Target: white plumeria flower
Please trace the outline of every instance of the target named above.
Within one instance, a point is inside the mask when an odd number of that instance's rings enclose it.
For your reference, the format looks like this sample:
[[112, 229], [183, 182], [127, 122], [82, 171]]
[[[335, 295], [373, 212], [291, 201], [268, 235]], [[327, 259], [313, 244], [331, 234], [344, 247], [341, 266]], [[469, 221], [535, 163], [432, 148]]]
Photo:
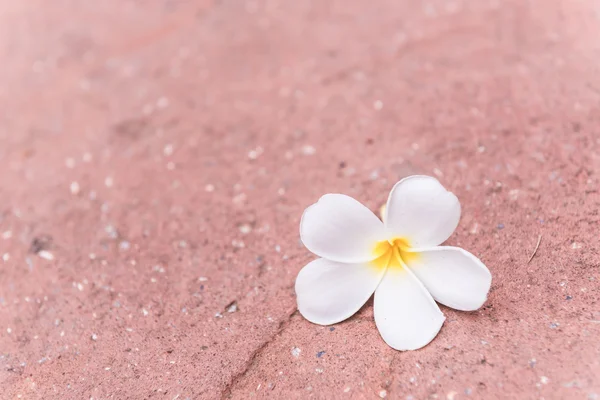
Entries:
[[448, 239], [458, 225], [461, 209], [457, 197], [442, 186], [435, 178], [426, 176], [410, 176], [395, 184], [389, 196], [382, 221], [366, 207], [351, 197], [340, 194], [327, 194], [305, 210], [300, 225], [301, 240], [308, 249], [321, 258], [311, 262], [299, 272], [295, 286], [299, 311], [309, 321], [322, 325], [332, 325], [354, 315], [374, 293], [374, 318], [382, 337], [387, 344], [397, 350], [415, 350], [427, 345], [438, 333], [445, 319], [435, 301], [457, 310], [470, 311], [478, 309], [486, 300], [491, 283], [491, 274], [484, 264], [472, 254], [460, 248], [439, 245]]

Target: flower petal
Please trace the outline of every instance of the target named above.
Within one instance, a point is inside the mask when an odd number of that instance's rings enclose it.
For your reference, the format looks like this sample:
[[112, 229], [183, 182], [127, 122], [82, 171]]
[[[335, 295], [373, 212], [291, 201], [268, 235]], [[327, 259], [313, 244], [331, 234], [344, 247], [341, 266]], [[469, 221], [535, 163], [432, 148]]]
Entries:
[[472, 311], [478, 309], [485, 303], [491, 284], [491, 273], [483, 263], [475, 256], [460, 248], [443, 246], [426, 249], [410, 249], [409, 252], [416, 255], [407, 258], [407, 264], [411, 270], [429, 291], [435, 300], [449, 307], [464, 311]]
[[345, 264], [323, 259], [318, 259], [308, 264], [299, 272], [295, 286], [299, 312], [308, 320], [319, 325], [329, 325], [345, 320], [357, 312], [372, 295], [384, 274], [385, 269], [380, 270], [366, 264]]
[[386, 239], [386, 233], [382, 222], [366, 207], [356, 200], [348, 196], [339, 194], [326, 194], [318, 202], [312, 205], [305, 210], [300, 223], [300, 234], [302, 242], [312, 252], [317, 255], [334, 261], [350, 263], [366, 262], [374, 259], [381, 255], [376, 252], [376, 244]]
[[410, 247], [424, 247], [437, 246], [446, 240], [457, 227], [461, 214], [460, 204], [456, 196], [444, 188], [437, 179], [427, 176], [411, 176], [403, 179], [395, 185], [389, 196], [386, 209], [385, 225], [390, 235], [394, 237], [403, 239]]
[[409, 269], [405, 267], [401, 268], [395, 267], [387, 270], [385, 275], [375, 292], [374, 307], [374, 315], [376, 324], [385, 342], [394, 349], [401, 350], [414, 350], [425, 346], [437, 335], [445, 319], [439, 308], [431, 296]]

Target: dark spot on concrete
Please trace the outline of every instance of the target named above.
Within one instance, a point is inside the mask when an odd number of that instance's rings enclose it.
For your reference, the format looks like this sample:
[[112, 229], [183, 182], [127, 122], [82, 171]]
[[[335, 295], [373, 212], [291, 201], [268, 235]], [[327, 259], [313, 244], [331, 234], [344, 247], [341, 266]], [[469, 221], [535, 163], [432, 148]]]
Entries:
[[31, 243], [29, 250], [30, 253], [36, 254], [40, 252], [41, 251], [49, 249], [51, 245], [52, 241], [52, 237], [48, 235], [40, 235], [42, 236], [34, 237], [34, 238]]

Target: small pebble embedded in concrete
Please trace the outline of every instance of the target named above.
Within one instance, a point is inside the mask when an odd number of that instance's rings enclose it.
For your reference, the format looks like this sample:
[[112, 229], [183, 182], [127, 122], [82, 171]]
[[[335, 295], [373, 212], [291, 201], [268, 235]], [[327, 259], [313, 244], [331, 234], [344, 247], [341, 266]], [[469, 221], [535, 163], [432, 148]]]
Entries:
[[54, 260], [54, 255], [50, 252], [46, 250], [42, 250], [37, 253], [37, 255], [41, 258], [49, 261]]
[[535, 366], [537, 362], [538, 361], [534, 358], [533, 358], [529, 360], [529, 365], [531, 368], [535, 367]]
[[237, 311], [238, 309], [237, 303], [234, 302], [234, 303], [230, 305], [227, 309], [228, 314], [229, 313], [233, 313]]
[[301, 349], [297, 347], [293, 347], [295, 348], [292, 348], [291, 352], [292, 356], [296, 357], [297, 359], [301, 353]]

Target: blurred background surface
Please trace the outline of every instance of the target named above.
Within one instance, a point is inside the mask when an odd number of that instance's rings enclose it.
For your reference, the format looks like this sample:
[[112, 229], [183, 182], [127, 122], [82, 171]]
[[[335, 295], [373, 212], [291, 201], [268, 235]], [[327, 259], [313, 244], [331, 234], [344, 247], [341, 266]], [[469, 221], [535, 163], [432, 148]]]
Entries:
[[[126, 399], [298, 398], [501, 399], [509, 398], [596, 399], [600, 398], [600, 255], [598, 186], [600, 169], [600, 4], [592, 1], [303, 1], [75, 1], [3, 0], [0, 9], [0, 399]], [[375, 328], [370, 302], [356, 316], [331, 328], [312, 325], [297, 314], [293, 284], [297, 273], [313, 256], [299, 244], [298, 225], [302, 210], [327, 191], [349, 194], [377, 210], [398, 178], [415, 173], [434, 175], [461, 199], [462, 221], [449, 242], [469, 250], [485, 262], [495, 278], [487, 305], [470, 315], [441, 307], [448, 319], [439, 336], [421, 351], [401, 353], [388, 348]]]

